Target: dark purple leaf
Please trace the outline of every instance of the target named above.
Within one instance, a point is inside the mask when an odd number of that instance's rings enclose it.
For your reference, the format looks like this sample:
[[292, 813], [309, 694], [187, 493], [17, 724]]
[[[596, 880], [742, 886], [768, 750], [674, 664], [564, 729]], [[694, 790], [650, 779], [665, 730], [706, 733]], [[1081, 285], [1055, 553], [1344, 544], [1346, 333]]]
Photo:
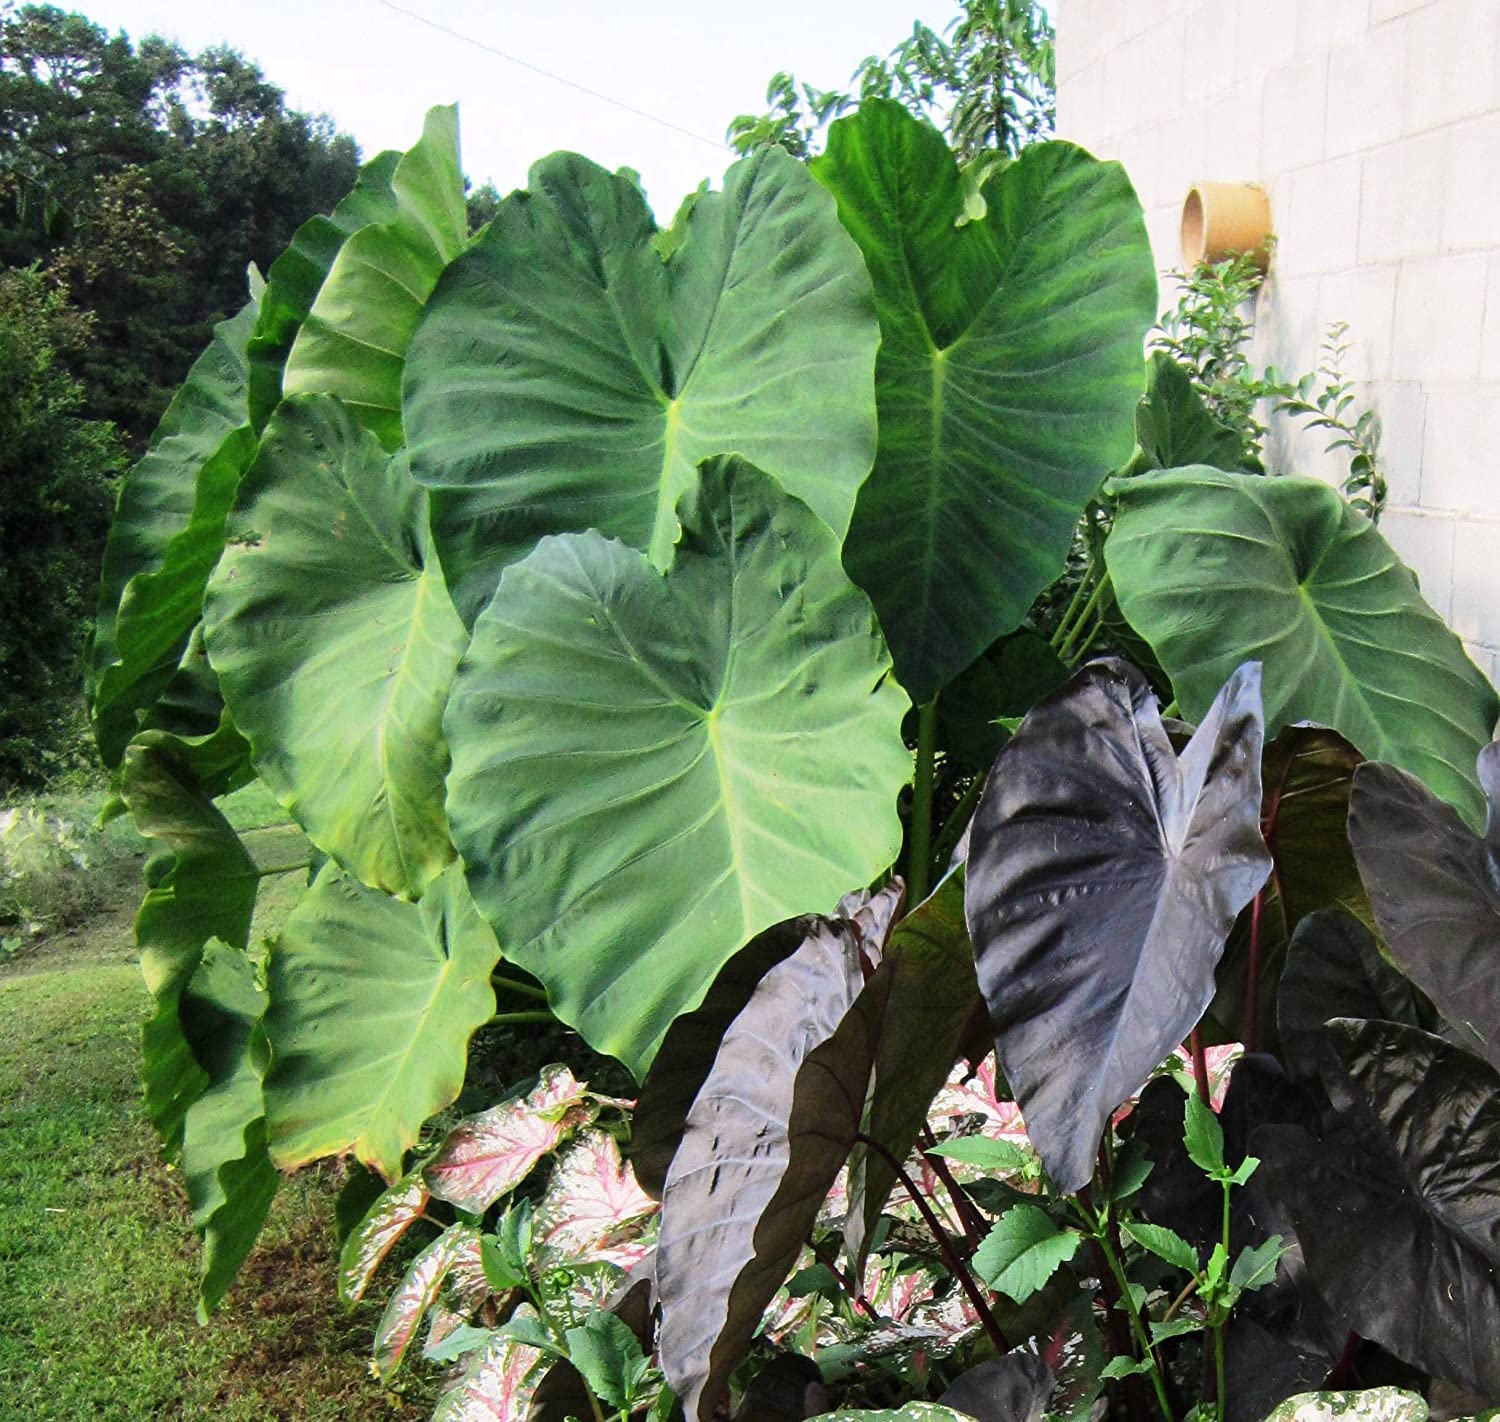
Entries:
[[1500, 1075], [1479, 1058], [1424, 1032], [1397, 1024], [1340, 1019], [1329, 1025], [1322, 1081], [1346, 1128], [1323, 1143], [1294, 1128], [1272, 1127], [1258, 1132], [1252, 1144], [1271, 1189], [1292, 1215], [1309, 1277], [1341, 1324], [1409, 1363], [1500, 1401]]
[[959, 1376], [938, 1400], [938, 1404], [965, 1413], [981, 1422], [1040, 1422], [1056, 1383], [1054, 1373], [1038, 1355], [1014, 1351], [1008, 1354], [984, 1361]]
[[683, 1139], [667, 1174], [657, 1252], [657, 1280], [661, 1310], [659, 1362], [691, 1422], [709, 1419], [775, 1293], [790, 1272], [859, 1130], [874, 1053], [883, 972], [866, 992], [864, 968], [870, 946], [846, 919], [819, 924], [798, 949], [767, 973], [725, 1035], [718, 1055], [688, 1113]]
[[1262, 728], [1258, 664], [1246, 663], [1228, 681], [1180, 758], [1172, 751], [1151, 689], [1139, 672], [1117, 659], [1092, 663], [1059, 692], [1036, 705], [994, 766], [976, 813], [969, 853], [966, 910], [981, 988], [994, 1025], [1000, 1062], [1055, 1186], [1068, 1194], [1089, 1183], [1103, 1126], [1200, 1019], [1212, 995], [1214, 970], [1235, 917], [1264, 881], [1271, 863], [1260, 834]]
[[1465, 1043], [1500, 1068], [1500, 743], [1491, 743], [1478, 756], [1478, 776], [1489, 804], [1486, 835], [1477, 837], [1453, 808], [1408, 773], [1380, 763], [1363, 766], [1355, 777], [1348, 830], [1382, 936], [1398, 963], [1435, 1003]]

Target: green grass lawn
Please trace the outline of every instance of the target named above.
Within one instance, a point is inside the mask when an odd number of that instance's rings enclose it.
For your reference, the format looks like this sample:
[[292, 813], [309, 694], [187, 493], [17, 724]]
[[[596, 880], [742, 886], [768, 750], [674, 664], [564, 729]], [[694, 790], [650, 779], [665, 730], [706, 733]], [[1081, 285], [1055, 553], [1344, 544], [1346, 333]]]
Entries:
[[[130, 929], [136, 888], [125, 873], [112, 902], [82, 923], [0, 961], [0, 1420], [73, 1422], [77, 1419], [210, 1419], [214, 1422], [263, 1422], [268, 1419], [426, 1418], [431, 1406], [430, 1382], [413, 1383], [405, 1394], [382, 1389], [370, 1377], [367, 1359], [379, 1303], [347, 1312], [336, 1298], [331, 1227], [336, 1168], [303, 1173], [284, 1182], [261, 1241], [215, 1319], [205, 1328], [193, 1321], [198, 1252], [180, 1179], [163, 1161], [138, 1099], [139, 1028], [146, 1006]], [[233, 803], [232, 817], [262, 864], [284, 851], [290, 832], [267, 822], [279, 817], [262, 790]], [[299, 888], [292, 877], [268, 881], [257, 915], [256, 935], [275, 931]], [[117, 843], [113, 866], [139, 851]]]

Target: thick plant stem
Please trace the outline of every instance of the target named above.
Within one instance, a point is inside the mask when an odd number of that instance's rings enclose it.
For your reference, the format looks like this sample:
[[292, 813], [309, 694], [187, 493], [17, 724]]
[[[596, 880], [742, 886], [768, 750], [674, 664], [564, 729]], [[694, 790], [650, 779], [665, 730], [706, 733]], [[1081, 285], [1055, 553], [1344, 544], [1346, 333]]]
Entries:
[[1200, 1097], [1205, 1105], [1211, 1105], [1211, 1089], [1205, 1051], [1200, 1028], [1195, 1027], [1190, 1035], [1189, 1045], [1195, 1079]]
[[288, 864], [257, 868], [254, 874], [254, 878], [264, 878], [306, 870], [312, 867], [312, 860], [305, 860]]
[[947, 1233], [901, 1163], [883, 1144], [861, 1132], [856, 1138], [879, 1155], [892, 1170], [914, 1204], [938, 1246], [947, 1267], [957, 1280], [974, 1308], [989, 1340], [999, 1353], [1009, 1352], [1009, 1345], [975, 1280], [964, 1263], [959, 1258]]
[[496, 988], [545, 1002], [547, 998], [546, 993], [543, 989], [514, 980], [498, 972], [493, 972], [491, 976], [491, 982]]
[[503, 1024], [552, 1022], [556, 1020], [553, 1013], [543, 1010], [526, 1010], [520, 1011], [494, 1014], [489, 1020], [489, 1025]]
[[836, 1259], [824, 1252], [815, 1241], [809, 1241], [809, 1246], [815, 1258], [832, 1274], [851, 1302], [854, 1309], [873, 1322], [881, 1322], [881, 1316], [866, 1297], [854, 1279], [838, 1265]]
[[935, 780], [936, 728], [936, 697], [918, 708], [918, 737], [911, 816], [907, 881], [907, 903], [914, 906], [926, 898], [929, 886], [932, 836], [932, 816]]
[[986, 781], [986, 776], [978, 775], [960, 798], [939, 832], [934, 842], [931, 857], [933, 868], [939, 877], [945, 872], [952, 855], [969, 823]]
[[1095, 1242], [1113, 1276], [1143, 1360], [1149, 1364], [1149, 1372], [1163, 1418], [1168, 1422], [1174, 1422], [1174, 1414], [1164, 1386], [1160, 1362], [1153, 1350], [1118, 1255], [1111, 1244], [1105, 1221], [1101, 1217], [1096, 1223]]
[[1103, 591], [1104, 581], [1102, 578], [1095, 586], [1076, 623], [1056, 649], [1059, 659], [1070, 666], [1069, 656], [1080, 637], [1089, 626], [1091, 617], [1095, 611]]
[[1086, 598], [1092, 590], [1093, 565], [1085, 570], [1050, 640], [1050, 644], [1055, 651], [1071, 630], [1074, 620], [1077, 616]]

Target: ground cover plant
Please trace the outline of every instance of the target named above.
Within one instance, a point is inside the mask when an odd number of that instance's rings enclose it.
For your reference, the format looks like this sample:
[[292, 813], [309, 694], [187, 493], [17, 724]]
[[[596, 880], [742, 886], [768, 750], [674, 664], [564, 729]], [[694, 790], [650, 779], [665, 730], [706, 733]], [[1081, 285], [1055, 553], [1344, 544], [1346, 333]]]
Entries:
[[[449, 1370], [439, 1418], [1023, 1417], [1425, 1416], [1429, 1390], [1500, 1403], [1493, 946], [1497, 698], [1374, 525], [1335, 488], [1244, 468], [1180, 366], [1142, 353], [1157, 295], [1141, 210], [1124, 171], [1065, 143], [1036, 143], [973, 189], [939, 133], [891, 102], [839, 118], [810, 164], [761, 146], [659, 228], [633, 176], [555, 154], [469, 238], [452, 110], [436, 110], [410, 153], [374, 159], [334, 216], [309, 223], [201, 359], [123, 492], [106, 567], [89, 693], [121, 802], [157, 851], [136, 933], [155, 1007], [143, 1033], [147, 1108], [182, 1166], [204, 1242], [202, 1308], [213, 1309], [249, 1250], [283, 1173], [331, 1156], [359, 1162], [339, 1206], [348, 1297], [389, 1290], [373, 1362], [387, 1379], [420, 1355]], [[559, 1021], [635, 1078], [627, 1096], [554, 1063], [453, 1119], [480, 1028]], [[272, 865], [249, 855], [215, 800], [257, 776], [305, 830], [312, 852]], [[306, 884], [265, 958], [248, 953], [266, 880]], [[399, 1278], [381, 1272], [395, 1242], [419, 1250]]]

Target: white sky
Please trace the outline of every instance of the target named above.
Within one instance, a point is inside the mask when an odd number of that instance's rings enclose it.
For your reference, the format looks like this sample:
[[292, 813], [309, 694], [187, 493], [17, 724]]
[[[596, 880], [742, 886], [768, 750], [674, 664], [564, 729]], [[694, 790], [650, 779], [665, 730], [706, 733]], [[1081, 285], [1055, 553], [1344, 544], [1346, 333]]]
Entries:
[[[298, 109], [327, 113], [359, 142], [365, 158], [385, 148], [406, 149], [419, 137], [423, 113], [433, 104], [459, 101], [464, 167], [476, 184], [491, 179], [503, 194], [523, 185], [530, 162], [560, 148], [580, 152], [612, 169], [627, 165], [639, 170], [660, 220], [668, 220], [681, 196], [709, 176], [716, 187], [732, 155], [721, 146], [724, 129], [736, 113], [761, 111], [769, 76], [783, 68], [820, 87], [842, 87], [865, 54], [884, 53], [908, 33], [915, 17], [940, 30], [958, 11], [957, 0], [614, 0], [247, 0], [58, 0], [112, 31], [123, 29], [135, 40], [155, 31], [193, 51], [224, 42], [256, 61]], [[701, 138], [689, 137], [566, 87], [398, 12], [392, 4], [678, 125]]]

